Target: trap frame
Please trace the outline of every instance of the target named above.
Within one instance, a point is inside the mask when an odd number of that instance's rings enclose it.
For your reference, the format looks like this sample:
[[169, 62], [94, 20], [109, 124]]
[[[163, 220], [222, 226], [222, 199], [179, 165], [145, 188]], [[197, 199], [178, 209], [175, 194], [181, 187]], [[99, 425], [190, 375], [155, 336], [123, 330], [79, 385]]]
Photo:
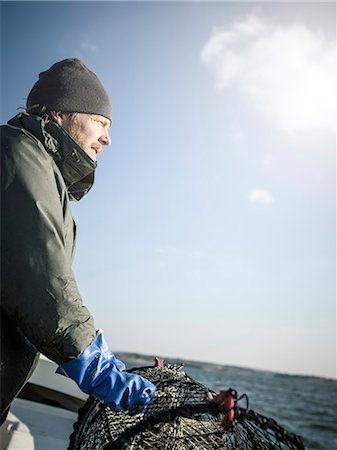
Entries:
[[[172, 450], [278, 450], [305, 450], [303, 440], [300, 436], [290, 432], [273, 420], [248, 408], [248, 398], [244, 395], [239, 398], [235, 389], [229, 389], [218, 394], [192, 379], [183, 371], [183, 367], [166, 365], [158, 358], [154, 367], [132, 368], [129, 372], [136, 373], [150, 380], [157, 388], [153, 399], [147, 408], [136, 406], [127, 411], [115, 412], [98, 399], [90, 397], [79, 411], [79, 416], [70, 439], [68, 450]], [[239, 402], [246, 398], [246, 407], [240, 407]]]

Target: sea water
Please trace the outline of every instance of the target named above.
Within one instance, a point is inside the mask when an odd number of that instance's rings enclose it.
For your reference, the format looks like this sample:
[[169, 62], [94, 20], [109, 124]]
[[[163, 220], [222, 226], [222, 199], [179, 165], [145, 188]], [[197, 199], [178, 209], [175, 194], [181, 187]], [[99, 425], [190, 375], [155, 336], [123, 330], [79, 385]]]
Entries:
[[[264, 371], [216, 364], [166, 359], [166, 363], [179, 365], [184, 362], [184, 371], [195, 380], [215, 391], [231, 388], [236, 389], [241, 394], [246, 393], [249, 399], [249, 408], [261, 414], [274, 419], [288, 430], [303, 437], [307, 450], [337, 450], [337, 381], [318, 377], [289, 375], [268, 371]], [[149, 356], [126, 353], [119, 353], [118, 357], [125, 362], [127, 368], [153, 365], [153, 358]]]

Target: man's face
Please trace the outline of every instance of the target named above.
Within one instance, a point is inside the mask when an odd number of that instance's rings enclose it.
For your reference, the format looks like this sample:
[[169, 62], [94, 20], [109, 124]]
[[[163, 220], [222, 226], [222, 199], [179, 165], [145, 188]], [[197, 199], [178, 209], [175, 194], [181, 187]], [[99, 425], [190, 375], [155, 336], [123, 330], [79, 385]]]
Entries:
[[96, 161], [97, 155], [103, 151], [103, 145], [111, 145], [110, 135], [109, 137], [110, 120], [102, 116], [91, 114], [77, 113], [75, 114], [60, 114], [54, 117], [55, 121], [66, 130], [75, 141], [85, 152], [92, 160]]

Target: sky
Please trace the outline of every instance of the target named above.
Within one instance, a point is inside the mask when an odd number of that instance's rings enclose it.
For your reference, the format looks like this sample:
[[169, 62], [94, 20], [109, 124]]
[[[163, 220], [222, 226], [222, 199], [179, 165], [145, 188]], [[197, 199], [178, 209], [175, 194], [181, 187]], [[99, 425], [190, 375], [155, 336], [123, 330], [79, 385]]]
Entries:
[[77, 225], [77, 243], [74, 270], [83, 301], [94, 317], [96, 327], [103, 329], [114, 352], [132, 352], [298, 374], [336, 378], [336, 6], [334, 2], [283, 3], [261, 2], [12, 2], [1, 2], [1, 124], [25, 107], [26, 98], [39, 73], [64, 58], [79, 58], [98, 75], [113, 100], [112, 145], [99, 156], [94, 188], [84, 199], [71, 205]]

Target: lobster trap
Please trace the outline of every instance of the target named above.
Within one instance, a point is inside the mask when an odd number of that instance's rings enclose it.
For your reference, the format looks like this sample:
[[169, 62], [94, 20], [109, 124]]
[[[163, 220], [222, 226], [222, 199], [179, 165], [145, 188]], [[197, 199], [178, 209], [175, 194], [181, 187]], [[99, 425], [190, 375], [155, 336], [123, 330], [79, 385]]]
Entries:
[[231, 389], [217, 394], [188, 376], [180, 367], [164, 365], [158, 358], [154, 367], [135, 368], [128, 371], [140, 375], [152, 382], [157, 388], [152, 401], [145, 409], [135, 406], [128, 411], [114, 412], [100, 400], [90, 397], [79, 411], [79, 416], [70, 439], [68, 450], [207, 450], [259, 450], [284, 449], [305, 450], [302, 438], [288, 431], [275, 421], [249, 409], [247, 397], [245, 408], [238, 406], [240, 399], [235, 390]]

